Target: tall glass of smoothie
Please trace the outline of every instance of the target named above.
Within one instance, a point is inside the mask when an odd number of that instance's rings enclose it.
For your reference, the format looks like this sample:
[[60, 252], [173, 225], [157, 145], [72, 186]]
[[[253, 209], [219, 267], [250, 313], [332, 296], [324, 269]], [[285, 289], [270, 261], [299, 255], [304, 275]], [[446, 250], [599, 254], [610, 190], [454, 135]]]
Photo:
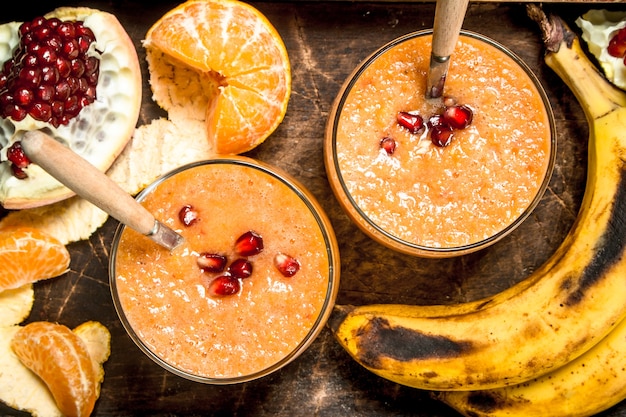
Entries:
[[215, 384], [231, 384], [259, 378], [279, 369], [298, 357], [313, 341], [323, 328], [333, 306], [338, 291], [340, 271], [337, 242], [329, 220], [311, 193], [289, 175], [265, 164], [242, 157], [228, 157], [186, 165], [166, 175], [145, 189], [137, 198], [156, 218], [183, 235], [184, 243], [171, 251], [153, 243], [150, 239], [122, 225], [115, 234], [110, 264], [110, 281], [113, 300], [121, 321], [131, 338], [144, 353], [168, 371], [194, 381]]
[[332, 189], [343, 208], [355, 223], [369, 236], [389, 248], [416, 256], [445, 257], [465, 254], [482, 249], [500, 240], [523, 222], [540, 201], [550, 179], [556, 155], [556, 136], [554, 119], [546, 94], [537, 78], [523, 61], [505, 47], [479, 34], [463, 30], [451, 59], [443, 96], [437, 99], [428, 99], [426, 93], [432, 30], [410, 33], [385, 45], [361, 63], [346, 81], [336, 99], [328, 120], [324, 148], [326, 169]]

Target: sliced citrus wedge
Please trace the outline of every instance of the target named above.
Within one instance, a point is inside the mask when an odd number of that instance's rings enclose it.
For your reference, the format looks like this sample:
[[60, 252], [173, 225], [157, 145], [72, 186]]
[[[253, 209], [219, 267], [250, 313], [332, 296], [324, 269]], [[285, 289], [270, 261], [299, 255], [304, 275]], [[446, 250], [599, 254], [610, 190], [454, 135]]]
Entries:
[[55, 238], [46, 234], [35, 228], [27, 227], [0, 229], [0, 271], [0, 291], [18, 288], [26, 284], [58, 276], [67, 271], [70, 263], [70, 255], [66, 247]]
[[41, 321], [28, 324], [15, 333], [11, 342], [11, 348], [22, 364], [31, 370], [43, 380], [52, 394], [59, 409], [65, 416], [89, 416], [94, 407], [97, 396], [97, 378], [93, 362], [86, 345], [80, 337], [65, 326], [54, 323]]

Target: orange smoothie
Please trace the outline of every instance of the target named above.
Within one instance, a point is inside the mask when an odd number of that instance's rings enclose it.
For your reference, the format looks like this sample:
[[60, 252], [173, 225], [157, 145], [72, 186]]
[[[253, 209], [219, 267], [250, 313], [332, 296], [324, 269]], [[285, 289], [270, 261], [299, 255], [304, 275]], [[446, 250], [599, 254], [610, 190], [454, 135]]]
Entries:
[[[445, 99], [427, 99], [425, 94], [431, 47], [431, 34], [410, 38], [388, 49], [367, 65], [348, 89], [340, 105], [333, 127], [333, 159], [329, 164], [334, 188], [345, 208], [354, 205], [352, 216], [362, 216], [379, 229], [408, 244], [431, 248], [454, 248], [477, 243], [493, 236], [509, 226], [526, 211], [542, 188], [553, 159], [550, 119], [540, 92], [527, 72], [502, 51], [493, 46], [469, 36], [461, 36], [452, 57], [443, 95], [472, 109], [473, 118], [469, 127], [456, 131], [449, 146], [436, 146], [429, 138], [429, 128], [414, 134], [397, 122], [398, 112], [410, 112], [422, 115], [425, 120], [441, 111]], [[382, 138], [394, 138], [396, 147], [392, 155], [380, 146]]]
[[[332, 306], [338, 282], [336, 243], [325, 217], [312, 211], [312, 205], [279, 178], [254, 165], [224, 162], [199, 165], [167, 178], [146, 195], [142, 202], [156, 217], [186, 238], [184, 244], [170, 252], [129, 228], [123, 228], [114, 262], [114, 292], [118, 297], [123, 316], [139, 340], [156, 356], [174, 368], [190, 375], [211, 378], [236, 378], [261, 372], [291, 355], [300, 346], [311, 341], [307, 336], [319, 330]], [[218, 276], [226, 275], [236, 259], [245, 259], [253, 266], [250, 276], [238, 279], [240, 286], [238, 293], [223, 296], [211, 293], [209, 283]], [[244, 255], [237, 253], [235, 243], [240, 235], [252, 230], [263, 239], [263, 248], [259, 253]], [[201, 268], [198, 259], [204, 252], [223, 255], [227, 261], [224, 272], [211, 272]], [[292, 277], [284, 276], [275, 265], [278, 253], [287, 254], [298, 261], [299, 269]], [[195, 221], [187, 223], [180, 215], [184, 206], [193, 210]]]

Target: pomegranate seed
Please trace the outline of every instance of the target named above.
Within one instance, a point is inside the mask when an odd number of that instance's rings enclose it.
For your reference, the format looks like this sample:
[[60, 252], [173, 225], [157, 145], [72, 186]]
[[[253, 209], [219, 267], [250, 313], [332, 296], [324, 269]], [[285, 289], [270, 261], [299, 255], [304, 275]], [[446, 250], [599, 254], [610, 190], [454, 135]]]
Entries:
[[26, 87], [35, 88], [38, 86], [41, 80], [41, 70], [37, 68], [29, 67], [23, 67], [19, 72], [19, 78]]
[[422, 116], [404, 111], [400, 111], [397, 116], [397, 121], [400, 125], [409, 130], [410, 133], [415, 134], [420, 133], [424, 128], [424, 122]]
[[433, 127], [430, 132], [430, 137], [433, 144], [440, 147], [446, 147], [451, 143], [453, 135], [453, 129], [449, 125], [444, 124], [438, 125]]
[[42, 64], [47, 65], [51, 64], [56, 62], [57, 58], [57, 55], [55, 51], [48, 46], [47, 46], [40, 49], [37, 54], [37, 61]]
[[67, 38], [72, 39], [76, 37], [75, 25], [73, 25], [69, 22], [66, 21], [59, 24], [57, 28], [56, 27], [56, 31], [62, 38], [69, 39]]
[[36, 102], [31, 107], [29, 113], [34, 119], [42, 121], [49, 121], [52, 116], [52, 108], [50, 104], [41, 102]]
[[58, 35], [52, 34], [50, 37], [45, 40], [45, 45], [51, 47], [54, 51], [58, 52], [62, 51], [63, 43], [61, 39]]
[[222, 272], [225, 267], [227, 262], [227, 258], [223, 255], [211, 253], [204, 252], [199, 255], [197, 259], [197, 264], [203, 271], [208, 272]]
[[54, 87], [50, 85], [47, 85], [43, 84], [38, 87], [36, 91], [36, 95], [39, 100], [44, 102], [51, 103], [53, 98], [54, 98]]
[[70, 61], [67, 59], [62, 57], [58, 57], [56, 62], [55, 65], [60, 77], [63, 78], [67, 78], [71, 73], [71, 68]]
[[73, 117], [77, 115], [80, 110], [80, 107], [77, 96], [70, 96], [64, 101], [65, 113], [65, 114], [69, 116], [69, 117]]
[[209, 283], [207, 288], [209, 295], [216, 297], [220, 297], [232, 295], [236, 294], [240, 291], [241, 285], [238, 279], [232, 276], [226, 275], [222, 275], [215, 278]]
[[54, 87], [59, 81], [59, 75], [58, 71], [55, 67], [51, 66], [47, 66], [47, 67], [42, 68], [42, 83], [45, 84], [50, 85]]
[[37, 41], [41, 42], [47, 38], [49, 35], [50, 37], [51, 30], [49, 27], [42, 25], [36, 28], [33, 32], [34, 37]]
[[[70, 94], [70, 89], [69, 84], [66, 79], [58, 82], [55, 86], [55, 99], [64, 101], [69, 98]], [[58, 70], [57, 73], [58, 75]]]
[[78, 37], [77, 41], [78, 41], [79, 52], [82, 56], [83, 55], [87, 53], [91, 44], [91, 40], [88, 36], [82, 35]]
[[242, 235], [236, 240], [235, 245], [235, 249], [238, 254], [242, 256], [251, 256], [255, 255], [259, 253], [263, 250], [263, 240], [261, 236], [256, 233], [252, 231], [248, 231]]
[[3, 108], [3, 113], [5, 113], [14, 120], [16, 121], [20, 121], [24, 119], [27, 115], [28, 114], [26, 110], [18, 106], [12, 105], [14, 106], [8, 106]]
[[32, 91], [26, 88], [18, 88], [15, 92], [14, 102], [18, 105], [24, 107], [30, 105], [34, 98], [33, 93]]
[[63, 42], [62, 48], [61, 50], [65, 58], [69, 59], [70, 60], [75, 59], [79, 57], [79, 47], [78, 43], [76, 39], [70, 39], [70, 40], [64, 43]]
[[76, 28], [78, 35], [87, 36], [85, 37], [91, 38], [95, 38], [95, 36], [92, 30], [88, 27], [84, 26], [84, 22], [77, 22], [76, 27]]
[[11, 167], [12, 175], [15, 177], [19, 179], [26, 179], [28, 176], [24, 170], [20, 168], [13, 164], [11, 164], [10, 169]]
[[427, 125], [429, 129], [431, 129], [435, 126], [439, 126], [443, 124], [444, 124], [442, 115], [440, 114], [436, 114], [431, 116], [428, 120]]
[[85, 70], [87, 75], [91, 75], [98, 72], [99, 66], [99, 61], [96, 57], [91, 56], [89, 57], [88, 57], [85, 63]]
[[239, 258], [232, 262], [228, 269], [229, 272], [233, 277], [243, 279], [250, 277], [252, 273], [252, 266], [251, 262], [243, 258]]
[[464, 105], [455, 105], [453, 106], [446, 107], [442, 115], [442, 119], [443, 123], [450, 125], [454, 129], [464, 129], [471, 124], [473, 117], [473, 111], [468, 107]]
[[389, 137], [384, 137], [380, 142], [380, 147], [385, 150], [388, 155], [392, 155], [395, 151], [396, 147], [396, 142], [393, 138]]
[[294, 258], [288, 255], [282, 253], [278, 253], [275, 257], [274, 262], [275, 266], [283, 276], [288, 277], [292, 277], [298, 272], [300, 267], [300, 263]]
[[182, 224], [188, 227], [190, 226], [199, 220], [198, 216], [198, 212], [194, 209], [192, 205], [184, 205], [180, 210], [178, 214], [180, 220]]
[[57, 117], [55, 118], [61, 117], [64, 111], [64, 105], [62, 102], [58, 101], [53, 101], [51, 107], [52, 105], [52, 111], [53, 117]]
[[7, 159], [14, 165], [19, 168], [23, 168], [27, 167], [30, 163], [30, 161], [24, 152], [20, 142], [19, 141], [13, 143], [7, 150]]
[[611, 38], [607, 47], [607, 51], [611, 56], [619, 58], [626, 56], [626, 28], [622, 28]]
[[71, 72], [72, 76], [79, 78], [82, 77], [85, 71], [85, 66], [84, 62], [78, 59], [74, 59], [70, 61], [71, 68]]
[[20, 61], [20, 64], [24, 66], [35, 67], [39, 64], [39, 60], [36, 54], [25, 54]]

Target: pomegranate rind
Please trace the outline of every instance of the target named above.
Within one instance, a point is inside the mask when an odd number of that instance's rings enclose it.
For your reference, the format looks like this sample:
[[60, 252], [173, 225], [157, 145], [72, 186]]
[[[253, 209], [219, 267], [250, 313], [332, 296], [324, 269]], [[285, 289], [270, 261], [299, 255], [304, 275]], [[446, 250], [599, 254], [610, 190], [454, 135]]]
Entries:
[[[56, 139], [69, 147], [102, 171], [106, 171], [112, 164], [131, 138], [138, 121], [142, 95], [142, 85], [140, 65], [135, 46], [124, 28], [114, 15], [95, 9], [83, 7], [62, 7], [50, 12], [46, 17], [57, 17], [63, 20], [81, 20], [95, 33], [96, 41], [91, 53], [100, 57], [100, 73], [96, 101], [83, 109], [68, 125], [55, 128], [49, 124], [34, 120], [30, 115], [18, 123], [9, 118], [0, 118], [0, 160], [6, 160], [6, 149], [27, 131], [37, 129], [44, 129]], [[75, 194], [34, 164], [26, 168], [28, 179], [20, 180], [12, 175], [9, 163], [0, 163], [0, 202], [6, 209], [23, 209], [47, 205], [70, 197]], [[10, 58], [14, 47], [20, 42], [17, 31], [19, 21], [0, 25], [0, 62], [4, 62]]]

